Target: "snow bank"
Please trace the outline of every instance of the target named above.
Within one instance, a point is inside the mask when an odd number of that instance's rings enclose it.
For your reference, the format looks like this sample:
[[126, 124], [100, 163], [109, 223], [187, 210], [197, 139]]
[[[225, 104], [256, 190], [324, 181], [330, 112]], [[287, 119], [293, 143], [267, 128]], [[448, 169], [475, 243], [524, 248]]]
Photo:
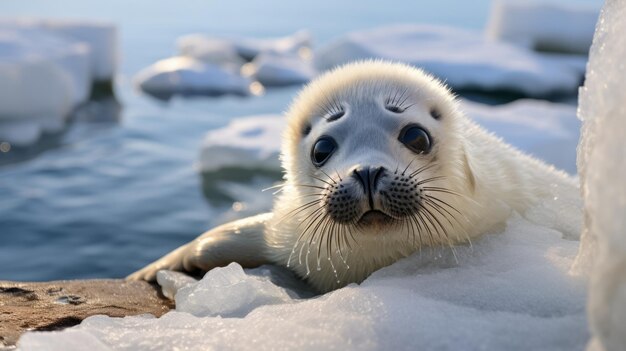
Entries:
[[251, 94], [251, 86], [252, 82], [248, 79], [217, 65], [201, 61], [193, 58], [180, 56], [159, 61], [144, 69], [135, 76], [134, 81], [143, 91], [158, 97], [168, 98], [174, 95], [219, 95], [226, 94], [247, 95]]
[[590, 60], [585, 85], [580, 91], [579, 116], [583, 121], [583, 134], [579, 151], [580, 176], [585, 204], [585, 225], [578, 261], [579, 268], [592, 264], [589, 306], [590, 323], [593, 337], [589, 350], [622, 350], [626, 344], [626, 236], [626, 183], [626, 148], [624, 134], [626, 127], [626, 68], [624, 64], [626, 56], [624, 41], [626, 34], [626, 2], [615, 0], [607, 0], [602, 10], [590, 52]]
[[374, 58], [405, 62], [424, 69], [438, 77], [455, 89], [476, 89], [488, 91], [511, 91], [533, 97], [543, 97], [553, 94], [574, 94], [582, 81], [586, 59], [582, 57], [565, 57], [561, 55], [548, 55], [535, 53], [524, 48], [501, 42], [490, 41], [478, 33], [458, 28], [421, 25], [396, 25], [381, 28], [352, 32], [337, 39], [316, 52], [316, 66], [321, 69], [327, 69], [355, 60]]
[[146, 316], [115, 318], [97, 316], [86, 319], [81, 325], [61, 332], [26, 333], [17, 344], [21, 350], [76, 350], [113, 348], [117, 350], [202, 349], [290, 349], [314, 350], [324, 349], [361, 350], [400, 349], [439, 350], [582, 350], [588, 338], [584, 309], [585, 297], [584, 282], [568, 275], [567, 271], [576, 253], [577, 243], [560, 239], [560, 233], [534, 225], [518, 217], [509, 220], [506, 232], [489, 235], [470, 246], [457, 247], [454, 255], [447, 249], [425, 250], [375, 273], [359, 286], [354, 284], [317, 298], [302, 300], [286, 295], [287, 291], [248, 271], [244, 274], [236, 264], [210, 271], [201, 281], [181, 288], [176, 296], [177, 304], [187, 310], [171, 312], [158, 319]]
[[234, 119], [231, 123], [222, 128], [210, 131], [205, 136], [201, 151], [199, 165], [202, 172], [210, 172], [230, 167], [252, 169], [280, 170], [280, 164], [278, 157], [280, 151], [281, 135], [286, 123], [285, 117], [280, 115], [261, 115]]
[[587, 54], [592, 41], [594, 30], [598, 16], [597, 8], [535, 2], [531, 2], [516, 0], [496, 0], [493, 4], [486, 32], [489, 37], [496, 40], [504, 40], [536, 50], [543, 51]]
[[[576, 147], [579, 136], [580, 121], [576, 117], [576, 108], [568, 105], [537, 100], [519, 100], [505, 105], [491, 106], [464, 100], [460, 104], [465, 114], [519, 149], [571, 173], [576, 174]], [[200, 169], [205, 172], [213, 172], [230, 167], [281, 171], [278, 159], [282, 131], [286, 123], [285, 117], [278, 115], [266, 115], [235, 118], [228, 126], [207, 132], [204, 139], [199, 162]]]
[[21, 20], [13, 20], [1, 19], [0, 24], [0, 141], [19, 146], [26, 146], [38, 140], [43, 133], [59, 132], [63, 127], [64, 121], [75, 108], [88, 100], [94, 80], [111, 80], [115, 69], [115, 28], [111, 25], [76, 22]]

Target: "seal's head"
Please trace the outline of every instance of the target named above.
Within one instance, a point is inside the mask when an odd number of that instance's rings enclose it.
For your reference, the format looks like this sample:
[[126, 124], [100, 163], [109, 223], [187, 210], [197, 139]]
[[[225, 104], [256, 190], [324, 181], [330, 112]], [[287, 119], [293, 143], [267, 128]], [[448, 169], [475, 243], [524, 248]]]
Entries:
[[319, 267], [320, 258], [332, 259], [339, 255], [344, 260], [344, 249], [359, 247], [365, 259], [393, 262], [399, 255], [408, 255], [418, 247], [427, 245], [448, 244], [465, 239], [461, 224], [464, 214], [459, 211], [459, 204], [474, 187], [474, 179], [464, 151], [465, 145], [462, 137], [463, 117], [457, 109], [454, 97], [443, 84], [420, 70], [406, 65], [376, 61], [367, 61], [347, 65], [325, 74], [306, 87], [295, 100], [287, 114], [289, 120], [282, 148], [282, 159], [286, 174], [286, 195], [278, 199], [276, 215], [292, 222], [291, 253], [314, 252]]

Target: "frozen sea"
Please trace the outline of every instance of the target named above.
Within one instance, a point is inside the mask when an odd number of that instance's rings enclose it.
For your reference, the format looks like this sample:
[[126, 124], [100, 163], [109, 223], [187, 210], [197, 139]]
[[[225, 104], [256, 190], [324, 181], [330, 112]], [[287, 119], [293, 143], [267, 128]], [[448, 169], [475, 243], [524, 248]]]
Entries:
[[[121, 63], [115, 89], [118, 102], [99, 102], [87, 107], [63, 133], [47, 137], [34, 147], [0, 156], [0, 280], [40, 280], [107, 277], [122, 277], [221, 222], [259, 208], [269, 202], [255, 200], [267, 180], [258, 180], [230, 188], [233, 197], [243, 203], [234, 207], [210, 189], [203, 191], [203, 181], [195, 166], [204, 134], [208, 130], [225, 126], [233, 117], [283, 112], [299, 87], [268, 89], [263, 97], [242, 98], [237, 97], [174, 99], [165, 104], [135, 90], [130, 79], [145, 66], [174, 54], [176, 38], [186, 34], [197, 32], [257, 37], [282, 36], [307, 28], [314, 35], [316, 47], [348, 31], [396, 23], [425, 23], [451, 25], [479, 30], [485, 26], [490, 7], [490, 0], [464, 1], [446, 0], [428, 3], [427, 8], [414, 1], [390, 1], [338, 2], [325, 0], [312, 2], [275, 1], [207, 1], [193, 0], [168, 4], [145, 0], [130, 1], [116, 0], [89, 4], [79, 0], [39, 1], [21, 0], [0, 2], [0, 16], [21, 16], [107, 20], [117, 24], [120, 31]], [[573, 2], [598, 6], [599, 0], [578, 0]], [[484, 101], [493, 101], [487, 97], [479, 97]]]

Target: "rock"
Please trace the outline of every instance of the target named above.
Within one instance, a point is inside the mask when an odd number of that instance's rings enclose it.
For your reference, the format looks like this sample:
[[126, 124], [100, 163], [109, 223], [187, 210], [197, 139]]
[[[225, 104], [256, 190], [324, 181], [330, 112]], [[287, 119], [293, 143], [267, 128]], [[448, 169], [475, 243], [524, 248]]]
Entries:
[[174, 308], [174, 303], [162, 296], [158, 286], [142, 281], [112, 280], [76, 280], [45, 282], [37, 283], [0, 281], [0, 347], [14, 345], [24, 331], [44, 331], [57, 330], [76, 325], [89, 316], [101, 314], [113, 317], [121, 317], [149, 313], [158, 317]]

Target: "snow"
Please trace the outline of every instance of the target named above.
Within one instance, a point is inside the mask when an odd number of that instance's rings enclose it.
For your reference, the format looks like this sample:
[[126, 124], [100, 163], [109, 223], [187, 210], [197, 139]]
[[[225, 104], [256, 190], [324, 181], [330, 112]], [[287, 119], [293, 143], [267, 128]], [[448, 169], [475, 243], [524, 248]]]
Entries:
[[585, 205], [585, 224], [580, 251], [577, 261], [578, 271], [585, 271], [584, 266], [591, 266], [589, 296], [589, 318], [593, 337], [588, 350], [622, 350], [626, 344], [626, 243], [624, 235], [626, 231], [626, 185], [623, 180], [626, 176], [626, 157], [623, 132], [626, 128], [626, 84], [624, 80], [626, 74], [624, 38], [626, 34], [626, 2], [614, 0], [607, 0], [602, 10], [590, 52], [589, 65], [585, 85], [580, 91], [579, 102], [579, 116], [583, 121], [583, 129], [579, 153], [579, 169]]
[[158, 97], [168, 98], [175, 94], [188, 95], [219, 95], [226, 94], [247, 95], [251, 93], [251, 81], [245, 77], [214, 64], [205, 62], [189, 57], [178, 56], [159, 61], [147, 67], [137, 74], [134, 79], [136, 84], [144, 91]]
[[481, 33], [450, 27], [406, 24], [378, 28], [348, 33], [316, 51], [316, 67], [325, 70], [355, 60], [377, 58], [405, 62], [424, 69], [438, 77], [455, 89], [475, 89], [487, 91], [510, 91], [523, 94], [530, 97], [543, 97], [555, 94], [573, 94], [581, 83], [584, 72], [586, 57], [539, 54], [511, 44], [487, 40]]
[[582, 350], [587, 340], [584, 279], [566, 274], [577, 250], [578, 242], [562, 240], [559, 232], [532, 224], [516, 215], [510, 219], [505, 232], [488, 235], [469, 246], [456, 247], [454, 256], [448, 249], [425, 250], [375, 273], [360, 285], [352, 285], [313, 299], [299, 299], [292, 293], [235, 264], [212, 270], [200, 281], [179, 288], [176, 298], [178, 309], [158, 319], [148, 316], [113, 318], [102, 316], [90, 317], [78, 326], [59, 332], [37, 333], [29, 332], [19, 340], [19, 350], [81, 350], [85, 349], [154, 350], [176, 347], [180, 349], [343, 349], [504, 350], [546, 349], [553, 350]]
[[[544, 101], [525, 99], [498, 106], [491, 106], [465, 100], [461, 100], [461, 107], [466, 114], [488, 130], [492, 131], [509, 143], [521, 150], [558, 167], [572, 174], [576, 174], [576, 147], [579, 137], [580, 122], [576, 117], [576, 108], [569, 105]], [[280, 171], [279, 155], [281, 134], [286, 122], [285, 116], [277, 115], [236, 117], [229, 125], [208, 132], [204, 138], [199, 163], [200, 169], [205, 172], [212, 172], [231, 167], [251, 169], [263, 169]]]
[[59, 132], [63, 127], [65, 120], [77, 106], [86, 102], [89, 98], [94, 80], [111, 80], [115, 69], [115, 28], [110, 25], [93, 23], [35, 20], [16, 20], [0, 19], [0, 142], [6, 142], [18, 146], [24, 146], [34, 143], [45, 133]]
[[224, 127], [210, 131], [205, 135], [201, 151], [199, 165], [202, 172], [210, 172], [231, 167], [250, 169], [280, 170], [280, 164], [278, 157], [280, 150], [281, 135], [286, 123], [285, 117], [280, 115], [261, 115], [237, 118]]
[[576, 106], [539, 100], [522, 99], [504, 105], [490, 106], [465, 100], [461, 101], [461, 109], [470, 117], [488, 130], [493, 132], [508, 143], [525, 152], [571, 174], [576, 174], [576, 149], [579, 139], [581, 122], [576, 116]]
[[594, 30], [598, 16], [598, 9], [594, 7], [576, 6], [562, 4], [538, 2], [532, 2], [517, 0], [496, 0], [493, 4], [490, 19], [486, 30], [487, 36], [493, 39], [508, 41], [531, 49], [558, 52], [587, 54], [592, 41]]

